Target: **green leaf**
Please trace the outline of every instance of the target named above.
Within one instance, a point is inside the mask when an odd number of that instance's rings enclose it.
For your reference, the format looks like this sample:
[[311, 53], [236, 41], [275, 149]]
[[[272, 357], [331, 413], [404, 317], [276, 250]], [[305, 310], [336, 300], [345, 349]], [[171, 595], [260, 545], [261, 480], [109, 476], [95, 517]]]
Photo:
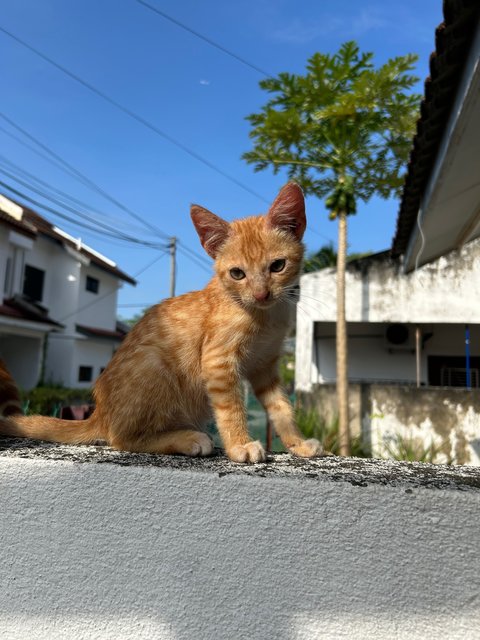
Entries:
[[362, 53], [356, 42], [350, 41], [343, 44], [335, 55], [316, 52], [307, 62], [305, 74], [280, 73], [277, 77], [261, 80], [260, 87], [270, 96], [259, 112], [246, 117], [251, 126], [252, 149], [241, 156], [258, 171], [269, 169], [276, 173], [284, 170], [290, 178], [295, 178], [307, 194], [328, 198], [325, 205], [334, 219], [339, 206], [349, 215], [356, 213], [356, 200], [368, 201], [374, 194], [385, 198], [399, 194], [417, 120], [420, 96], [412, 93], [412, 88], [418, 80], [411, 72], [417, 59], [417, 55], [409, 54], [391, 59], [379, 67], [374, 66], [372, 52]]

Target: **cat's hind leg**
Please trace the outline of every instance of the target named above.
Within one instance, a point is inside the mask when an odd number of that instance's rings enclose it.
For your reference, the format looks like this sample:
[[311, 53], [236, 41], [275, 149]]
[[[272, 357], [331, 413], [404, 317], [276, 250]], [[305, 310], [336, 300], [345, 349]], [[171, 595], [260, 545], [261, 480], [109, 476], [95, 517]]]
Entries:
[[203, 432], [190, 429], [180, 429], [178, 430], [155, 434], [148, 438], [144, 436], [137, 439], [113, 438], [111, 442], [112, 447], [119, 450], [141, 453], [147, 453], [173, 455], [182, 455], [195, 457], [202, 456], [207, 456], [211, 454], [213, 450], [213, 444], [209, 436]]

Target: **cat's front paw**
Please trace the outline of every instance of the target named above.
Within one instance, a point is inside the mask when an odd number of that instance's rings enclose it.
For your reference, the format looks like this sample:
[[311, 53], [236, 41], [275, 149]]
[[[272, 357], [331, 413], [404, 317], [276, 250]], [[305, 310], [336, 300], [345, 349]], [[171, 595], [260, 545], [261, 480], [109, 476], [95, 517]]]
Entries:
[[253, 441], [242, 445], [236, 445], [227, 450], [227, 455], [232, 461], [240, 463], [255, 463], [264, 461], [266, 458], [265, 450], [259, 441]]
[[312, 439], [302, 440], [296, 445], [289, 447], [290, 452], [295, 455], [308, 458], [313, 457], [329, 455], [327, 452], [325, 452], [320, 442], [316, 439]]

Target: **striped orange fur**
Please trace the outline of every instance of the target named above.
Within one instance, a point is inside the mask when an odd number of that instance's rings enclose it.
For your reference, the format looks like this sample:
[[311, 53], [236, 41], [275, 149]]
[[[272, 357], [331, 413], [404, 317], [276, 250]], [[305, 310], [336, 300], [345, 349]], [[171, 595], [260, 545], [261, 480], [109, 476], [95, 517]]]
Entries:
[[19, 393], [13, 380], [7, 370], [2, 360], [0, 360], [0, 416], [22, 415], [22, 410]]
[[[204, 289], [167, 300], [151, 308], [129, 334], [95, 384], [96, 410], [87, 420], [74, 422], [38, 416], [6, 415], [0, 419], [0, 433], [67, 443], [86, 443], [102, 440], [118, 450], [198, 456], [211, 454], [212, 442], [202, 429], [214, 417], [227, 454], [233, 461], [256, 462], [266, 459], [263, 446], [249, 437], [243, 393], [243, 380], [249, 381], [286, 447], [297, 455], [309, 457], [323, 453], [317, 440], [305, 440], [294, 423], [293, 410], [279, 383], [278, 365], [282, 344], [294, 314], [292, 294], [300, 273], [303, 256], [302, 238], [306, 224], [303, 193], [296, 183], [288, 183], [280, 192], [266, 215], [246, 218], [229, 223], [198, 205], [192, 205], [191, 215], [203, 247], [215, 261], [215, 275]], [[4, 371], [0, 373], [0, 400], [7, 409], [18, 405], [18, 395], [8, 374]]]

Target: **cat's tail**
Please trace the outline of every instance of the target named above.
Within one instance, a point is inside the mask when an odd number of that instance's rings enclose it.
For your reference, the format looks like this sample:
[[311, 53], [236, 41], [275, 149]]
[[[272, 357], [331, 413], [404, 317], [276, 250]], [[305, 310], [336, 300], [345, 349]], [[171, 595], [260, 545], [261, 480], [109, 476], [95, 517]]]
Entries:
[[0, 435], [15, 437], [23, 437], [70, 444], [82, 444], [93, 443], [102, 438], [97, 432], [93, 415], [86, 420], [64, 420], [56, 418], [36, 415], [32, 416], [23, 416], [19, 392], [11, 376], [0, 359]]

